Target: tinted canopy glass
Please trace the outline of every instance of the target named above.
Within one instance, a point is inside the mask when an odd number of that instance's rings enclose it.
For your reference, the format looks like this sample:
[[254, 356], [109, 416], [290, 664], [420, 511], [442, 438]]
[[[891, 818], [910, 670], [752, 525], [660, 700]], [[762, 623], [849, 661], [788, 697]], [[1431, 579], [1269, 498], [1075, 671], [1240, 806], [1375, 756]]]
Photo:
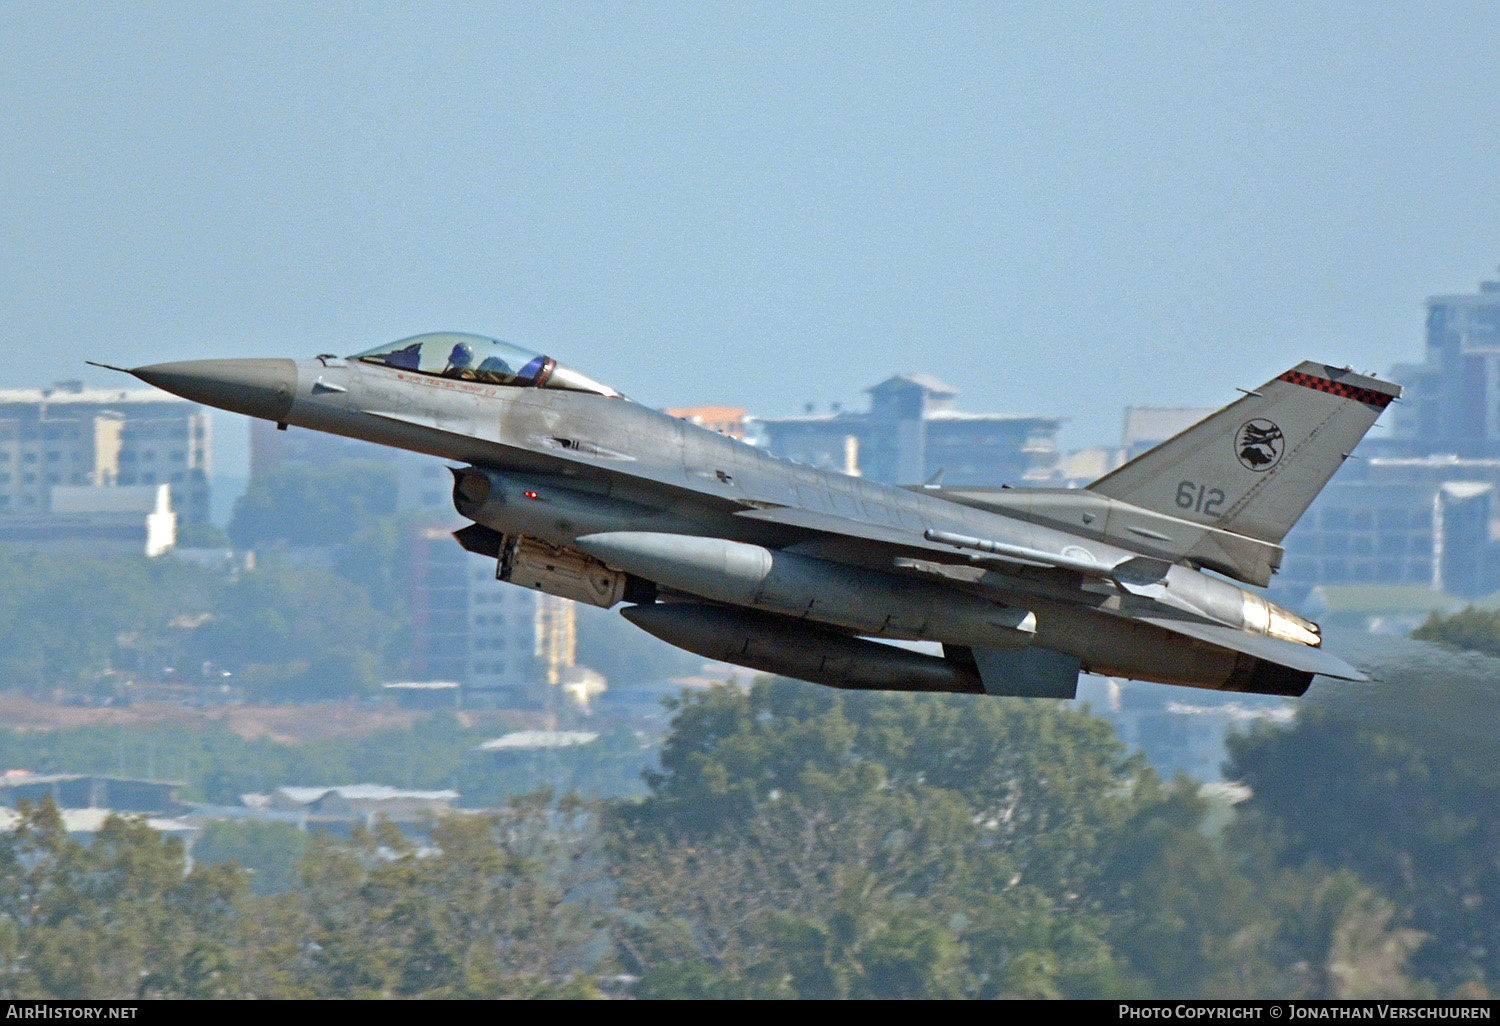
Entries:
[[432, 333], [409, 338], [357, 354], [352, 359], [433, 375], [498, 385], [563, 389], [617, 397], [617, 392], [581, 374], [563, 367], [550, 358], [497, 339], [463, 333]]

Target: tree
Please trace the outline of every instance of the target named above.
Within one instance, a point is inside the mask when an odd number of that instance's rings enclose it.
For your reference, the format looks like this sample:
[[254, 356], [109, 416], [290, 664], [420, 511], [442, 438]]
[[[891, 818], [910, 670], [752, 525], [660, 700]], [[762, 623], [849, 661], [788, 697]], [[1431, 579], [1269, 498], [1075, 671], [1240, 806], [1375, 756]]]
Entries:
[[316, 700], [357, 694], [373, 688], [390, 661], [401, 659], [404, 633], [398, 620], [373, 608], [363, 589], [324, 569], [270, 564], [221, 584], [214, 601], [212, 616], [197, 627], [184, 644], [184, 655], [194, 666], [205, 661], [234, 674], [237, 682], [258, 699]]
[[1144, 802], [1138, 812], [1105, 840], [1103, 870], [1093, 890], [1109, 922], [1108, 937], [1113, 946], [1148, 983], [1151, 993], [1177, 997], [1246, 998], [1262, 993], [1272, 977], [1266, 945], [1276, 926], [1263, 889], [1202, 832], [1207, 806], [1199, 796], [1197, 782], [1181, 776], [1154, 801]]
[[395, 512], [396, 472], [392, 463], [373, 460], [343, 460], [322, 467], [303, 464], [288, 464], [256, 477], [237, 503], [227, 531], [237, 548], [255, 548], [274, 542], [306, 546], [333, 546], [348, 541], [368, 520]]
[[196, 866], [188, 872], [181, 842], [163, 837], [141, 821], [111, 815], [89, 845], [70, 838], [57, 808], [47, 798], [39, 807], [20, 802], [16, 830], [0, 838], [0, 947], [6, 957], [0, 967], [0, 993], [8, 998], [127, 999], [142, 997], [239, 997], [237, 938], [246, 899], [246, 875], [232, 866]]
[[108, 693], [114, 684], [105, 676], [122, 638], [165, 639], [170, 621], [181, 612], [196, 612], [208, 605], [209, 575], [199, 568], [170, 559], [147, 560], [144, 556], [106, 560], [77, 557], [54, 557], [34, 552], [0, 552], [0, 573], [7, 585], [0, 593], [0, 683], [33, 691], [61, 687], [74, 691]]
[[1481, 652], [1494, 656], [1500, 656], [1500, 611], [1480, 609], [1472, 606], [1446, 616], [1433, 612], [1424, 623], [1412, 633], [1412, 638], [1434, 642], [1456, 649]]
[[893, 996], [1099, 995], [1132, 987], [1130, 970], [1116, 961], [1102, 935], [1107, 927], [1085, 895], [1101, 866], [1102, 842], [1136, 813], [1138, 784], [1148, 774], [1096, 720], [1055, 705], [942, 696], [844, 694], [788, 681], [769, 681], [742, 692], [723, 687], [682, 699], [645, 800], [615, 809], [608, 845], [617, 886], [619, 951], [643, 995], [868, 997]]
[[176, 547], [183, 548], [223, 549], [230, 546], [230, 538], [216, 525], [209, 522], [199, 522], [179, 525], [176, 532]]
[[586, 852], [591, 810], [570, 802], [556, 803], [544, 792], [516, 800], [495, 814], [445, 816], [432, 827], [430, 845], [419, 848], [388, 822], [357, 832], [347, 841], [315, 836], [300, 863], [298, 890], [275, 899], [282, 925], [298, 934], [300, 956], [294, 970], [277, 984], [292, 993], [326, 997], [502, 997], [589, 996], [593, 987], [582, 974], [591, 932], [591, 902], [568, 889], [587, 880], [575, 867]]
[[[1325, 866], [1349, 871], [1379, 896], [1342, 899], [1363, 920], [1419, 932], [1427, 939], [1413, 954], [1413, 968], [1447, 992], [1470, 980], [1492, 985], [1500, 976], [1500, 866], [1493, 856], [1500, 846], [1500, 781], [1493, 766], [1475, 766], [1467, 752], [1426, 744], [1424, 728], [1412, 734], [1335, 709], [1306, 709], [1292, 730], [1259, 730], [1231, 741], [1231, 771], [1254, 789], [1242, 829], [1269, 838], [1278, 864], [1289, 867]], [[1416, 935], [1401, 932], [1402, 944]]]
[[192, 848], [195, 863], [233, 863], [250, 873], [250, 888], [257, 895], [282, 894], [297, 883], [297, 862], [307, 845], [308, 833], [292, 823], [221, 820], [208, 823]]

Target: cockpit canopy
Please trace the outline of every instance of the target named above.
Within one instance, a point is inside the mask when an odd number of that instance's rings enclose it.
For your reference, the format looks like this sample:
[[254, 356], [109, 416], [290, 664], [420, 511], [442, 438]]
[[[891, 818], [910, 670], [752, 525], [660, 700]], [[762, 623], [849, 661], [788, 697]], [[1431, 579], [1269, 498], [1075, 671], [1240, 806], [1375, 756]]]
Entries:
[[569, 390], [618, 397], [620, 393], [579, 373], [559, 365], [555, 360], [500, 340], [471, 334], [450, 332], [419, 335], [356, 354], [351, 359], [427, 374], [489, 384]]

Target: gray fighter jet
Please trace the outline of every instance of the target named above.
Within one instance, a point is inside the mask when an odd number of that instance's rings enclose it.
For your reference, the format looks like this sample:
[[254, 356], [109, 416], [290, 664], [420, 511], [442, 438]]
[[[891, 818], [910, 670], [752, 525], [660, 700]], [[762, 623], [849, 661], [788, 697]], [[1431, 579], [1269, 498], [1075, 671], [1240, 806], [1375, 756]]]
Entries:
[[[624, 602], [623, 616], [656, 637], [702, 656], [841, 688], [1071, 698], [1080, 671], [1217, 690], [1301, 695], [1315, 674], [1362, 681], [1360, 672], [1322, 649], [1317, 625], [1232, 582], [1264, 587], [1282, 561], [1280, 541], [1401, 387], [1323, 364], [1304, 362], [1081, 490], [894, 487], [794, 463], [648, 408], [548, 357], [491, 338], [443, 332], [415, 337], [344, 358], [203, 360], [142, 366], [129, 374], [190, 400], [287, 425], [374, 441], [455, 461], [454, 505], [473, 524], [455, 533], [464, 548], [495, 559], [499, 580], [607, 608]], [[941, 657], [889, 641], [939, 642]]]

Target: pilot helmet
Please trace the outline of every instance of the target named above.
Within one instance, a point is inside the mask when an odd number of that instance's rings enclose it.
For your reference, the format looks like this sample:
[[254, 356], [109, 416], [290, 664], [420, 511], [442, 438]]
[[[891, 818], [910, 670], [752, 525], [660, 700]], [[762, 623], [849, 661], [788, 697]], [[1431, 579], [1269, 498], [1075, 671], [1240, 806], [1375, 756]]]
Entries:
[[448, 358], [448, 364], [454, 368], [466, 368], [472, 365], [474, 358], [474, 352], [472, 346], [467, 342], [458, 342], [453, 348]]

